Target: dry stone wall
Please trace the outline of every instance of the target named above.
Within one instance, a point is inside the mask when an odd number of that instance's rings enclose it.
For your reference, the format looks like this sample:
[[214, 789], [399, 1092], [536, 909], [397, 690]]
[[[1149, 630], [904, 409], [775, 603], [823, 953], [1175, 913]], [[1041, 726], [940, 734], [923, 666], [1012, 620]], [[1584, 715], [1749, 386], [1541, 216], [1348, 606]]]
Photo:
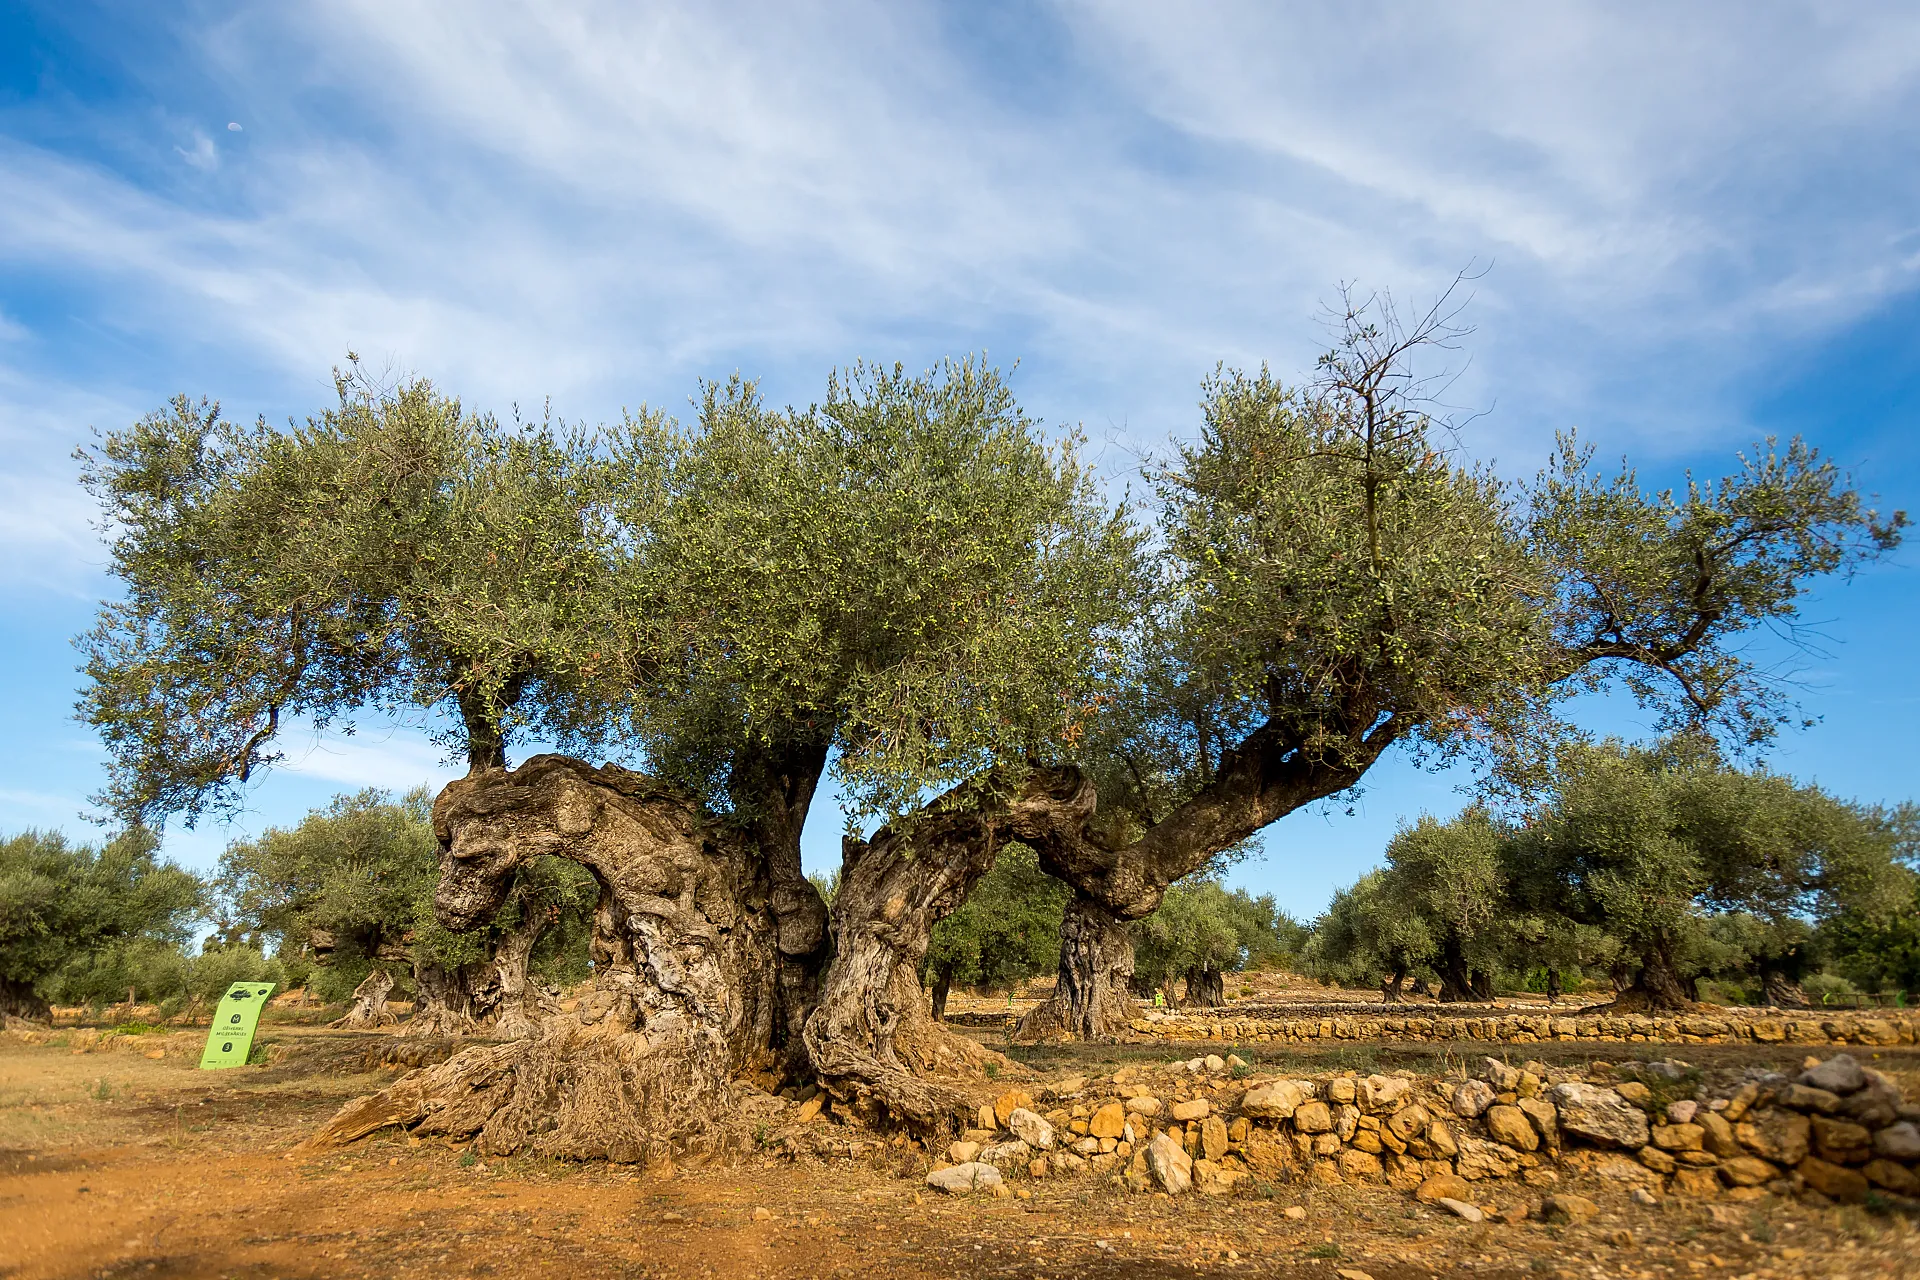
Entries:
[[1369, 1012], [1301, 1017], [1251, 1010], [1211, 1010], [1188, 1013], [1147, 1012], [1130, 1023], [1132, 1041], [1216, 1041], [1238, 1043], [1299, 1043], [1365, 1040], [1428, 1041], [1468, 1040], [1510, 1045], [1557, 1041], [1679, 1044], [1710, 1043], [1889, 1046], [1914, 1044], [1920, 1035], [1920, 1011], [1897, 1009], [1847, 1014], [1730, 1009], [1662, 1017], [1638, 1014], [1543, 1014], [1502, 1011], [1474, 1014], [1391, 1015]]
[[1906, 1101], [1895, 1082], [1843, 1053], [1808, 1065], [1800, 1074], [1704, 1072], [1678, 1060], [1564, 1071], [1534, 1061], [1518, 1067], [1490, 1057], [1468, 1078], [1341, 1074], [1303, 1078], [1251, 1075], [1240, 1059], [1210, 1056], [1163, 1068], [1127, 1068], [1096, 1080], [1079, 1077], [1001, 1095], [935, 1165], [928, 1185], [953, 1193], [1017, 1194], [1009, 1185], [1023, 1178], [1106, 1175], [1142, 1192], [1224, 1194], [1259, 1183], [1385, 1184], [1472, 1218], [1496, 1183], [1534, 1191], [1523, 1213], [1577, 1214], [1586, 1202], [1569, 1188], [1599, 1180], [1648, 1197], [1760, 1199], [1768, 1195], [1815, 1194], [1844, 1202], [1920, 1195], [1920, 1107]]

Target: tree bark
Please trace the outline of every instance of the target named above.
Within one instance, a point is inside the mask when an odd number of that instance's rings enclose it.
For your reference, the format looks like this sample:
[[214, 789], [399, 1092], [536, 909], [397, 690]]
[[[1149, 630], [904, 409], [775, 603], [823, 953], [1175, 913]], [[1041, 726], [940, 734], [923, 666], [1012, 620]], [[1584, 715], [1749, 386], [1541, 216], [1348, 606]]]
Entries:
[[1339, 746], [1310, 748], [1288, 725], [1270, 719], [1221, 756], [1209, 780], [1197, 793], [1125, 845], [1089, 826], [1097, 808], [1097, 789], [1086, 775], [1073, 766], [1039, 770], [1027, 789], [1031, 799], [1017, 823], [1018, 837], [1036, 849], [1043, 870], [1068, 884], [1075, 894], [1062, 933], [1059, 974], [1054, 997], [1029, 1013], [1015, 1033], [1018, 1039], [1093, 1038], [1114, 1034], [1127, 1021], [1124, 974], [1132, 970], [1131, 944], [1123, 924], [1153, 912], [1171, 883], [1203, 866], [1208, 859], [1300, 807], [1351, 787], [1405, 727], [1395, 718], [1356, 704], [1349, 709], [1349, 728]]
[[9, 1017], [38, 1022], [51, 1022], [51, 1008], [47, 1001], [39, 996], [31, 982], [0, 978], [0, 1022]]
[[457, 1037], [471, 1034], [476, 1028], [474, 991], [482, 965], [447, 966], [419, 957], [417, 953], [412, 967], [415, 990], [415, 1010], [401, 1032], [409, 1036]]
[[1547, 973], [1546, 992], [1547, 1002], [1550, 1006], [1558, 1003], [1562, 993], [1562, 987], [1559, 972], [1556, 968], [1548, 968]]
[[443, 854], [435, 911], [448, 929], [470, 929], [498, 910], [521, 864], [543, 854], [570, 858], [591, 870], [603, 891], [596, 914], [594, 990], [573, 1013], [547, 1019], [536, 1038], [468, 1049], [436, 1067], [413, 1073], [382, 1092], [349, 1104], [304, 1145], [310, 1150], [336, 1145], [390, 1123], [476, 1141], [481, 1151], [637, 1161], [701, 1155], [747, 1141], [736, 1106], [735, 1077], [765, 1073], [778, 1061], [773, 1045], [778, 995], [776, 923], [766, 862], [736, 828], [711, 816], [691, 797], [640, 774], [556, 756], [536, 756], [514, 771], [485, 770], [449, 784], [436, 801], [434, 819]]
[[1793, 975], [1783, 969], [1772, 966], [1763, 966], [1761, 974], [1763, 1000], [1766, 1005], [1783, 1008], [1810, 1008], [1810, 1001], [1800, 984]]
[[842, 874], [832, 913], [835, 952], [804, 1034], [806, 1046], [822, 1085], [861, 1115], [884, 1116], [933, 1133], [966, 1125], [975, 1105], [955, 1083], [984, 1077], [983, 1064], [1002, 1058], [967, 1038], [951, 1034], [934, 1019], [920, 979], [933, 926], [959, 907], [1011, 837], [1008, 810], [991, 777], [955, 788], [909, 819], [880, 829], [870, 841], [844, 840]]
[[1381, 981], [1382, 1004], [1399, 1004], [1404, 1002], [1402, 988], [1406, 975], [1404, 969], [1395, 969], [1389, 976]]
[[931, 1016], [937, 1021], [944, 1023], [945, 1013], [952, 982], [952, 972], [948, 969], [943, 969], [936, 973], [931, 992]]
[[536, 905], [523, 888], [519, 892], [519, 919], [515, 926], [496, 941], [486, 983], [475, 994], [476, 1011], [484, 1020], [486, 1032], [496, 1039], [523, 1039], [538, 1035], [541, 1018], [559, 1010], [548, 1007], [529, 975], [530, 957], [539, 939], [552, 922], [553, 913]]
[[1473, 978], [1457, 939], [1449, 937], [1443, 943], [1437, 967], [1440, 979], [1439, 1001], [1446, 1003], [1471, 1002], [1478, 998], [1473, 989]]
[[1022, 1041], [1069, 1039], [1097, 1040], [1112, 1038], [1126, 1029], [1133, 1016], [1131, 982], [1134, 970], [1134, 951], [1130, 925], [1093, 896], [1076, 891], [1066, 906], [1061, 929], [1061, 953], [1054, 995], [1031, 1010], [1016, 1027], [1015, 1038]]
[[1658, 937], [1647, 944], [1642, 954], [1642, 964], [1631, 985], [1619, 994], [1614, 1002], [1615, 1008], [1681, 1012], [1695, 1003], [1695, 988], [1693, 980], [1681, 974], [1673, 956], [1670, 940]]
[[1224, 974], [1206, 965], [1189, 971], [1186, 976], [1186, 995], [1188, 1003], [1204, 1008], [1216, 1008], [1225, 1005]]
[[387, 999], [395, 984], [392, 974], [376, 965], [352, 992], [352, 1003], [347, 1013], [329, 1025], [338, 1029], [374, 1029], [391, 1024], [396, 1020], [386, 1007]]
[[819, 999], [820, 982], [833, 953], [827, 906], [803, 870], [800, 845], [804, 826], [829, 754], [828, 737], [795, 727], [777, 735], [774, 743], [744, 753], [733, 763], [729, 791], [735, 813], [744, 818], [748, 833], [764, 859], [772, 889], [771, 906], [777, 924], [775, 964], [779, 1000], [774, 1030], [774, 1046], [782, 1055], [782, 1074], [791, 1081], [811, 1077], [803, 1031]]

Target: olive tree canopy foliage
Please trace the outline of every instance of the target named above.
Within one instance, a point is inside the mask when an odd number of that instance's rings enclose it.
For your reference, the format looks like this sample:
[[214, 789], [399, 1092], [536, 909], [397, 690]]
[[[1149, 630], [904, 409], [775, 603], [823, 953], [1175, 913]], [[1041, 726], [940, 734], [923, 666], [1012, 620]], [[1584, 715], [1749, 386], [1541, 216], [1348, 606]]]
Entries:
[[150, 944], [177, 951], [188, 942], [205, 906], [205, 888], [194, 875], [157, 857], [158, 840], [151, 832], [136, 828], [95, 847], [70, 843], [59, 834], [30, 831], [0, 842], [0, 1014], [33, 1018], [46, 1017], [48, 988], [66, 971], [90, 968], [107, 952]]
[[1724, 479], [1649, 493], [1629, 467], [1609, 475], [1569, 436], [1533, 483], [1513, 485], [1462, 456], [1453, 424], [1433, 416], [1435, 385], [1416, 364], [1460, 338], [1446, 301], [1403, 326], [1387, 297], [1347, 298], [1333, 319], [1337, 342], [1305, 385], [1224, 369], [1205, 385], [1200, 432], [1153, 475], [1160, 514], [1156, 597], [1136, 633], [1132, 690], [1054, 781], [1054, 820], [1026, 833], [1046, 868], [1075, 886], [1064, 927], [1059, 996], [1029, 1019], [1027, 1034], [1095, 1034], [1114, 1024], [1128, 969], [1123, 921], [1151, 912], [1166, 887], [1295, 809], [1352, 788], [1388, 747], [1404, 743], [1430, 761], [1472, 755], [1510, 788], [1538, 788], [1555, 744], [1579, 738], [1555, 714], [1566, 699], [1616, 680], [1663, 719], [1745, 746], [1763, 745], [1789, 712], [1783, 689], [1740, 652], [1755, 627], [1790, 625], [1811, 582], [1892, 550], [1907, 522], [1903, 513], [1881, 518], [1835, 465], [1798, 440], [1759, 445]]
[[1134, 924], [1135, 948], [1134, 984], [1137, 990], [1162, 992], [1173, 1003], [1175, 981], [1184, 981], [1186, 1003], [1208, 1006], [1224, 1004], [1224, 974], [1268, 965], [1298, 952], [1305, 931], [1276, 907], [1271, 894], [1255, 898], [1244, 889], [1228, 890], [1217, 880], [1202, 877], [1171, 885], [1157, 910]]
[[95, 627], [79, 640], [88, 679], [79, 709], [109, 749], [108, 785], [99, 802], [122, 819], [151, 823], [234, 812], [246, 780], [278, 759], [274, 738], [293, 717], [350, 730], [355, 712], [448, 707], [455, 712], [450, 744], [476, 766], [504, 762], [504, 735], [516, 719], [540, 723], [561, 693], [537, 658], [596, 596], [591, 511], [601, 468], [579, 433], [473, 415], [420, 379], [382, 392], [355, 367], [336, 376], [337, 406], [286, 430], [226, 420], [218, 405], [186, 398], [81, 452], [83, 482], [102, 506], [102, 526], [125, 597], [103, 604]]

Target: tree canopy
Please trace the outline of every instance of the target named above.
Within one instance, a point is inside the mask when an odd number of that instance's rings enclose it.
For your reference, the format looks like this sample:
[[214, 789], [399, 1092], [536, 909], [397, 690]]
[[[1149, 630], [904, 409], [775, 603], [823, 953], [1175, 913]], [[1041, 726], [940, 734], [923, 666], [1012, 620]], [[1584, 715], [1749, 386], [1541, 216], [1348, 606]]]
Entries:
[[149, 943], [177, 951], [188, 942], [207, 902], [204, 887], [194, 875], [157, 857], [158, 840], [151, 832], [136, 828], [95, 847], [70, 843], [59, 834], [30, 831], [0, 842], [0, 1014], [45, 1018], [49, 988], [62, 976], [95, 967], [108, 953]]

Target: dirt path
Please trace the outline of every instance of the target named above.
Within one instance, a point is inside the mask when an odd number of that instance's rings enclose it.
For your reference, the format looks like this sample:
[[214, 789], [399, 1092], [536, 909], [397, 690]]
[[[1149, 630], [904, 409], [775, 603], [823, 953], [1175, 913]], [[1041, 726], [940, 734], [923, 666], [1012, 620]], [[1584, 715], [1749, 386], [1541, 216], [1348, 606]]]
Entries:
[[[1580, 1227], [1464, 1222], [1381, 1189], [1280, 1187], [1274, 1198], [1184, 1199], [1131, 1195], [1092, 1179], [1021, 1183], [1030, 1198], [948, 1201], [924, 1190], [916, 1161], [897, 1150], [875, 1163], [750, 1161], [746, 1165], [645, 1175], [614, 1166], [535, 1160], [478, 1160], [462, 1148], [385, 1135], [308, 1164], [282, 1154], [342, 1100], [384, 1082], [385, 1075], [328, 1075], [298, 1066], [200, 1074], [184, 1054], [153, 1062], [136, 1053], [74, 1054], [63, 1048], [0, 1046], [0, 1275], [12, 1280], [82, 1277], [299, 1277], [470, 1276], [806, 1278], [1250, 1276], [1334, 1280], [1344, 1272], [1391, 1280], [1467, 1274], [1495, 1279], [1871, 1277], [1920, 1275], [1920, 1235], [1900, 1217], [1776, 1202], [1753, 1206], [1665, 1204], [1654, 1210], [1602, 1195], [1604, 1213]], [[351, 1042], [335, 1061], [354, 1062]]]

